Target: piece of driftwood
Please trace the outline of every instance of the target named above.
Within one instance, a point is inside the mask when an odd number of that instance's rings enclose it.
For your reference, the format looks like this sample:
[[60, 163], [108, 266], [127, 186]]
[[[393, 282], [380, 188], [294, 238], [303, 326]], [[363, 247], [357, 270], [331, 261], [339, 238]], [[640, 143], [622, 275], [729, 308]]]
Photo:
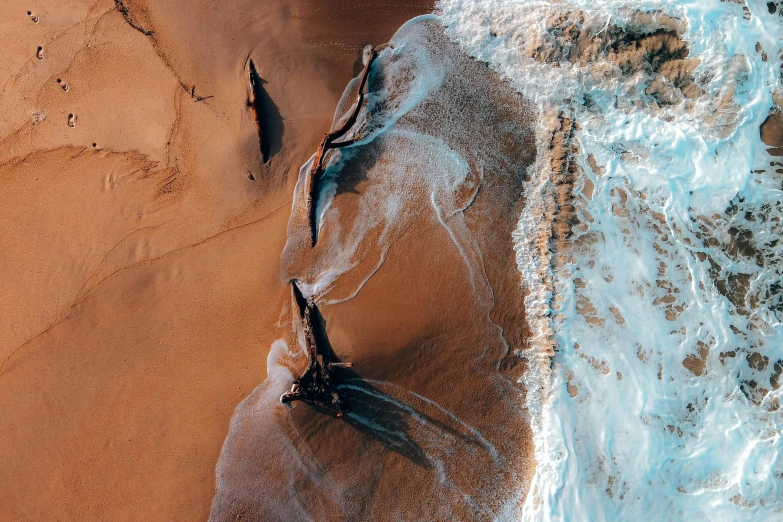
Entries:
[[304, 332], [308, 362], [306, 369], [299, 378], [293, 381], [291, 389], [283, 393], [280, 399], [283, 404], [300, 401], [317, 405], [335, 411], [336, 416], [340, 418], [349, 411], [347, 399], [341, 394], [338, 388], [339, 378], [333, 370], [340, 368], [350, 368], [352, 364], [348, 363], [332, 361], [331, 353], [321, 330], [320, 319], [316, 304], [313, 298], [304, 298], [295, 281], [292, 281], [292, 299], [299, 312], [300, 319]]
[[357, 100], [350, 115], [339, 128], [325, 135], [321, 142], [313, 159], [307, 182], [307, 198], [306, 202], [311, 230], [311, 245], [316, 246], [318, 236], [315, 204], [324, 170], [324, 164], [328, 150], [344, 147], [355, 143], [356, 139], [335, 143], [335, 141], [343, 137], [355, 123], [361, 110], [365, 95], [364, 91], [373, 62], [379, 53], [375, 48], [370, 47], [366, 56], [359, 86]]
[[267, 129], [264, 129], [263, 118], [264, 118], [263, 95], [263, 82], [253, 61], [249, 60], [248, 72], [249, 76], [250, 88], [249, 105], [253, 111], [259, 140], [259, 147], [262, 157], [264, 165], [269, 161], [271, 151], [270, 142]]

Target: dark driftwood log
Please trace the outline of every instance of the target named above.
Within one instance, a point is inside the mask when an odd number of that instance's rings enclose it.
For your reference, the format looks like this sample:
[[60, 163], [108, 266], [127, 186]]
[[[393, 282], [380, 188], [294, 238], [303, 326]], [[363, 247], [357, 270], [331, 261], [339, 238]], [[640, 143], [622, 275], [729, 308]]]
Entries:
[[345, 135], [355, 123], [360, 112], [365, 95], [364, 91], [374, 59], [378, 56], [377, 50], [372, 48], [362, 72], [356, 103], [351, 114], [338, 129], [329, 133], [323, 138], [313, 159], [308, 178], [307, 195], [306, 201], [311, 229], [311, 245], [315, 246], [318, 235], [315, 204], [324, 170], [324, 163], [326, 154], [329, 150], [347, 146], [352, 144], [357, 140], [350, 140], [337, 143], [333, 143]]
[[263, 163], [266, 164], [270, 158], [270, 152], [269, 137], [263, 123], [263, 91], [262, 80], [252, 60], [249, 60], [249, 70], [250, 92], [249, 104], [253, 111], [259, 139], [259, 146]]
[[292, 297], [299, 312], [300, 320], [304, 331], [308, 363], [306, 369], [299, 378], [293, 381], [291, 390], [284, 393], [280, 399], [283, 405], [294, 401], [301, 401], [334, 410], [338, 418], [348, 411], [348, 402], [338, 389], [339, 378], [333, 373], [336, 368], [350, 368], [352, 363], [331, 362], [331, 354], [321, 327], [317, 306], [312, 298], [304, 298], [295, 281], [292, 281]]

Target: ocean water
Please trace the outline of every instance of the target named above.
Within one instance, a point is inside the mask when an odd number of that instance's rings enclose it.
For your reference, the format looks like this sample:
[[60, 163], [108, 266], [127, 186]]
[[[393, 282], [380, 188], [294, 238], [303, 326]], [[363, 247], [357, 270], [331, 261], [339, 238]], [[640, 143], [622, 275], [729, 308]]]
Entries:
[[[441, 0], [438, 5], [448, 35], [472, 56], [488, 63], [538, 107], [538, 158], [525, 189], [526, 206], [514, 240], [522, 284], [530, 291], [524, 305], [534, 336], [523, 355], [540, 363], [523, 377], [536, 441], [536, 473], [524, 506], [524, 520], [783, 520], [783, 471], [780, 403], [783, 379], [782, 202], [783, 164], [768, 154], [758, 132], [776, 99], [783, 104], [781, 77], [783, 18], [763, 1], [673, 0], [649, 1], [577, 0], [553, 2], [526, 0]], [[553, 176], [553, 139], [564, 141], [573, 182], [562, 186]], [[552, 219], [567, 213], [570, 235], [559, 241], [553, 235]], [[572, 198], [564, 204], [560, 188]]]

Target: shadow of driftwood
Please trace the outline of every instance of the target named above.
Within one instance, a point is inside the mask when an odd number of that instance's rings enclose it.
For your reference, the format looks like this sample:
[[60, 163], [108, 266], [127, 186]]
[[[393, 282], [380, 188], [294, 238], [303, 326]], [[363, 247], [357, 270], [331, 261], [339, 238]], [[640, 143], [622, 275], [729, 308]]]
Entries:
[[[450, 418], [448, 412], [438, 410], [438, 406], [424, 398], [403, 390], [404, 397], [392, 396], [361, 377], [356, 371], [348, 368], [333, 369], [335, 384], [348, 409], [342, 420], [357, 431], [373, 439], [389, 450], [399, 454], [418, 466], [431, 469], [435, 464], [431, 451], [443, 451], [443, 443], [452, 444], [459, 442], [480, 451], [485, 448], [485, 443], [458, 422], [457, 418]], [[339, 362], [329, 341], [326, 331], [326, 322], [316, 305], [313, 309], [313, 331], [320, 350], [325, 354], [328, 361]], [[303, 401], [319, 413], [334, 417], [336, 410], [324, 405]], [[435, 416], [424, 410], [425, 405]], [[421, 446], [423, 442], [432, 447]]]
[[252, 60], [249, 63], [251, 85], [253, 92], [252, 104], [255, 111], [259, 129], [259, 145], [263, 161], [266, 164], [282, 147], [282, 139], [284, 132], [284, 121], [277, 106], [263, 86], [269, 82], [261, 78]]

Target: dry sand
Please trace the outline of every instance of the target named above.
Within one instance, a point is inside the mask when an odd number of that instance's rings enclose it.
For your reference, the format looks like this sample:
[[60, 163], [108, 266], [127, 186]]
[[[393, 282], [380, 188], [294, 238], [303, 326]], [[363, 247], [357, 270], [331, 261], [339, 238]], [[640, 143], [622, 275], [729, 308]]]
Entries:
[[[288, 290], [278, 276], [295, 175], [329, 125], [343, 87], [354, 74], [362, 45], [387, 41], [403, 21], [431, 9], [431, 2], [236, 1], [232, 2], [8, 1], [0, 4], [0, 193], [4, 194], [0, 215], [0, 449], [0, 520], [205, 520], [214, 493], [215, 467], [234, 407], [266, 376], [266, 358]], [[272, 160], [262, 166], [253, 114], [248, 105], [247, 59], [254, 61], [274, 106], [268, 105], [267, 125], [284, 131], [272, 144]]]

